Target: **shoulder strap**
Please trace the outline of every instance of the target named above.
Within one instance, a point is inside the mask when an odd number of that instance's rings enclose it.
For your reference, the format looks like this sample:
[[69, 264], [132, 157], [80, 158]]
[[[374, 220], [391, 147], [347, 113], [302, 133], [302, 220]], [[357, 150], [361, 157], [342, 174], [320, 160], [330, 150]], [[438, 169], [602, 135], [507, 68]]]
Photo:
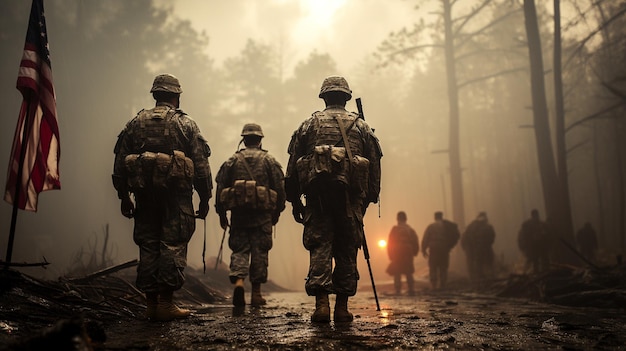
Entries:
[[336, 119], [340, 129], [344, 143], [344, 146], [348, 155], [350, 164], [352, 164], [353, 160], [352, 154], [349, 142], [344, 125], [343, 124], [339, 118], [334, 118]]
[[[251, 178], [256, 181], [256, 180], [252, 171], [250, 168], [250, 167], [241, 152], [238, 152], [234, 155], [236, 155], [237, 159], [241, 161], [244, 165]], [[262, 163], [267, 153], [264, 153], [263, 156], [260, 161]]]

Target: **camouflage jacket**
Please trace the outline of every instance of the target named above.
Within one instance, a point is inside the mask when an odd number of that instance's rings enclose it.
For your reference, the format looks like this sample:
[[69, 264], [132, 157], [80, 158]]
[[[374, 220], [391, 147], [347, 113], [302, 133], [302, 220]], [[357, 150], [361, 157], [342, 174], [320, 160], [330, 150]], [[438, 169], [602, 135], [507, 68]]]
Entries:
[[[277, 216], [285, 209], [285, 202], [284, 175], [282, 167], [278, 161], [265, 150], [251, 147], [240, 150], [221, 165], [216, 177], [217, 191], [218, 197], [223, 189], [233, 186], [235, 180], [255, 180], [258, 185], [267, 187], [277, 192], [276, 208], [273, 214], [267, 211], [253, 210], [235, 210], [231, 211], [231, 225], [233, 228], [242, 227], [252, 227], [261, 226], [272, 221], [272, 216]], [[242, 155], [253, 174], [255, 179], [252, 179], [244, 164], [239, 159], [238, 154]], [[219, 201], [216, 201], [216, 210], [218, 214], [223, 214], [227, 212]]]
[[352, 154], [361, 156], [369, 160], [369, 173], [368, 186], [365, 203], [376, 203], [380, 192], [381, 170], [380, 160], [382, 156], [382, 151], [378, 140], [373, 131], [366, 122], [355, 113], [346, 111], [344, 107], [338, 106], [329, 106], [323, 111], [313, 113], [311, 117], [304, 121], [293, 134], [288, 149], [290, 157], [287, 166], [285, 184], [287, 195], [287, 201], [293, 202], [298, 201], [302, 193], [300, 182], [296, 168], [296, 163], [301, 156], [311, 155], [316, 145], [328, 145], [345, 146], [337, 120], [340, 120], [345, 127], [349, 146]]
[[211, 179], [211, 172], [208, 159], [211, 153], [209, 146], [200, 131], [196, 123], [181, 110], [168, 103], [158, 102], [154, 108], [140, 111], [135, 118], [128, 122], [124, 129], [119, 135], [114, 151], [115, 157], [113, 175], [113, 183], [120, 197], [128, 193], [127, 174], [124, 161], [128, 154], [140, 154], [146, 151], [172, 154], [175, 149], [183, 152], [194, 162], [194, 186], [201, 200], [206, 201], [211, 197], [212, 184]]

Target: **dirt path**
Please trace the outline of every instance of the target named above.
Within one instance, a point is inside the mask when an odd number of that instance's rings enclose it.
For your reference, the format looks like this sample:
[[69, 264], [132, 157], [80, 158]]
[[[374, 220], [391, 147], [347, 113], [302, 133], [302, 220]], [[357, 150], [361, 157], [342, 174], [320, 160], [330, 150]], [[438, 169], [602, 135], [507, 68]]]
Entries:
[[314, 299], [302, 293], [272, 293], [268, 295], [268, 307], [237, 310], [225, 305], [190, 306], [197, 311], [187, 320], [163, 323], [126, 320], [106, 327], [108, 337], [103, 350], [359, 350], [450, 349], [475, 350], [585, 350], [589, 349], [626, 350], [626, 317], [623, 310], [613, 309], [570, 308], [534, 303], [524, 300], [506, 299], [470, 294], [440, 293], [421, 294], [417, 296], [380, 296], [381, 311], [377, 311], [372, 293], [361, 292], [349, 302], [356, 319], [353, 323], [317, 325], [308, 321], [314, 305]]

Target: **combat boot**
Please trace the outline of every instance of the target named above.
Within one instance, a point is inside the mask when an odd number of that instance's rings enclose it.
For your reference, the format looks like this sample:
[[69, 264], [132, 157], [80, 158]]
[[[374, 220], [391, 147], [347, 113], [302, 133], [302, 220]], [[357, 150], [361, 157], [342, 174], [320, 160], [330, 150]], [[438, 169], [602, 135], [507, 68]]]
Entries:
[[326, 293], [321, 293], [316, 295], [316, 308], [314, 313], [312, 314], [311, 319], [312, 322], [326, 323], [330, 322], [330, 310], [328, 294]]
[[245, 298], [244, 293], [245, 295], [244, 284], [244, 279], [239, 277], [236, 281], [235, 286], [233, 293], [233, 305], [236, 307], [245, 307]]
[[349, 322], [353, 321], [353, 314], [348, 311], [347, 302], [348, 304], [348, 295], [338, 294], [336, 300], [333, 318], [335, 322]]
[[158, 293], [154, 292], [148, 292], [144, 295], [146, 295], [146, 315], [147, 319], [152, 320], [154, 320], [156, 316], [156, 313], [158, 305]]
[[259, 283], [253, 283], [252, 285], [251, 300], [251, 306], [259, 306], [266, 305], [266, 300], [262, 297], [261, 292], [261, 284]]
[[167, 291], [164, 291], [159, 294], [159, 299], [156, 311], [154, 320], [161, 321], [169, 321], [175, 319], [184, 318], [188, 317], [191, 313], [191, 311], [186, 309], [182, 309], [176, 306], [173, 302], [173, 293], [172, 289]]

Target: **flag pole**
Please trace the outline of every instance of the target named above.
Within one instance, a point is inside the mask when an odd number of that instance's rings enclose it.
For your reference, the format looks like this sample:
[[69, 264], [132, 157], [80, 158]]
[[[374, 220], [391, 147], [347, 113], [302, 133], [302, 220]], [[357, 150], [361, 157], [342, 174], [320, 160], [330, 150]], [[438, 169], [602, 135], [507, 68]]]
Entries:
[[10, 230], [5, 263], [5, 269], [8, 269], [11, 263], [17, 218], [22, 185], [23, 165], [25, 157], [27, 145], [27, 137], [30, 131], [30, 104], [31, 106], [30, 92], [28, 98], [25, 97], [26, 102], [26, 113], [23, 127], [21, 144], [20, 157], [18, 169], [14, 196]]

